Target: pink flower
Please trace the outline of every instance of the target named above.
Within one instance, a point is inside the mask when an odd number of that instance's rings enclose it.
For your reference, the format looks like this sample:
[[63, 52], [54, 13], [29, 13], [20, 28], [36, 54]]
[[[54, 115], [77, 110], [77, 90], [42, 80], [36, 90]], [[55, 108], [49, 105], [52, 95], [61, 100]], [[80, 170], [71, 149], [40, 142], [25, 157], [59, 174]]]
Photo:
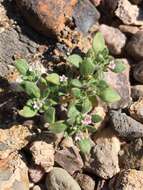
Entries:
[[88, 125], [92, 123], [92, 119], [90, 115], [86, 115], [84, 119], [83, 121], [82, 119], [82, 124], [84, 125]]
[[109, 67], [110, 69], [114, 69], [116, 65], [114, 61], [114, 60], [110, 62]]
[[60, 77], [60, 82], [66, 82], [68, 79], [69, 78], [64, 75], [63, 75], [61, 76]]

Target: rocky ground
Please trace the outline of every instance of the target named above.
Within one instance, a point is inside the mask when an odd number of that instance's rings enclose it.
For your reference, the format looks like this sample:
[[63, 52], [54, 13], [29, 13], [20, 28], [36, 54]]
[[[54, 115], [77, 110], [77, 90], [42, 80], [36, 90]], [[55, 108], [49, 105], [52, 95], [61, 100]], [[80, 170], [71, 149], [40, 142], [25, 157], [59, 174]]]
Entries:
[[[0, 190], [143, 190], [143, 0], [85, 0], [81, 1], [71, 0], [67, 1], [55, 0], [0, 0]], [[107, 73], [106, 78], [109, 83], [118, 91], [122, 99], [118, 103], [108, 106], [100, 106], [96, 109], [102, 114], [104, 121], [96, 126], [97, 132], [93, 135], [92, 140], [93, 146], [89, 156], [84, 156], [75, 145], [71, 137], [64, 138], [63, 134], [55, 135], [42, 128], [40, 122], [37, 117], [33, 120], [25, 120], [19, 117], [16, 110], [21, 107], [21, 104], [24, 98], [23, 94], [17, 94], [11, 90], [17, 79], [17, 74], [13, 66], [15, 58], [26, 58], [31, 66], [35, 67], [39, 70], [49, 71], [55, 65], [60, 64], [63, 57], [67, 54], [78, 49], [84, 52], [91, 46], [91, 39], [96, 31], [100, 31], [104, 36], [106, 43], [112, 55], [118, 58], [122, 58], [127, 67], [125, 71], [121, 74]]]

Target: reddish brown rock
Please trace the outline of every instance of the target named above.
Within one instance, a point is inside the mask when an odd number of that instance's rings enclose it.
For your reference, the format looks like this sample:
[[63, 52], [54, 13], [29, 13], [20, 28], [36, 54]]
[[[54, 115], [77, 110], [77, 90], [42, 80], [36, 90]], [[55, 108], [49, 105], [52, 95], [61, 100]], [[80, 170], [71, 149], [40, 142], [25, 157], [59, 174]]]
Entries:
[[32, 0], [20, 0], [22, 1], [16, 0], [17, 5], [23, 15], [32, 27], [36, 29], [38, 31], [47, 36], [48, 35], [54, 35], [59, 34], [60, 31], [63, 30], [63, 29], [68, 18], [72, 16], [73, 9], [77, 2], [77, 0]]

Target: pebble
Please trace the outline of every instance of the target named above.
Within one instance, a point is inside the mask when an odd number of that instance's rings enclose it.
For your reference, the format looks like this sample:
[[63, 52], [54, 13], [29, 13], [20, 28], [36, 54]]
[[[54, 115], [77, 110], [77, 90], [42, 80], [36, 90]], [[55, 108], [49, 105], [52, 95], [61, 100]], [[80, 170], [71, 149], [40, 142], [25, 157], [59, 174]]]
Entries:
[[137, 138], [143, 137], [143, 124], [142, 124], [139, 122], [128, 116], [124, 113], [122, 113], [119, 111], [110, 111], [110, 122], [113, 129], [117, 132], [118, 136], [119, 136], [128, 140], [134, 139]]
[[56, 167], [55, 166], [51, 172], [47, 174], [46, 181], [46, 186], [47, 190], [81, 190], [80, 186], [79, 185], [67, 171], [61, 168]]

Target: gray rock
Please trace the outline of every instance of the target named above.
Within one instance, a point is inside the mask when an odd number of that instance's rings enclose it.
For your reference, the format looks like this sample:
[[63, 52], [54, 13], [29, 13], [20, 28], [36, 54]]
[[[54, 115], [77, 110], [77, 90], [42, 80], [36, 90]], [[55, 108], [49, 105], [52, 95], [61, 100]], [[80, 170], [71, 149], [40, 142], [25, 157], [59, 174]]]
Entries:
[[83, 190], [94, 190], [95, 188], [95, 182], [92, 178], [85, 174], [80, 174], [80, 173], [76, 175], [76, 179], [82, 189]]
[[58, 163], [58, 164], [72, 175], [73, 174], [77, 171], [80, 171], [83, 166], [83, 162], [79, 153], [78, 149], [75, 147], [69, 147], [71, 148], [67, 148], [62, 150], [58, 150], [55, 155], [55, 162]]
[[128, 140], [132, 139], [137, 138], [143, 137], [143, 124], [142, 124], [128, 116], [124, 113], [122, 113], [119, 111], [111, 111], [110, 114], [110, 121], [113, 128], [117, 133], [120, 137], [126, 138]]
[[142, 30], [140, 31], [139, 31], [134, 35], [133, 36], [128, 43], [126, 48], [128, 55], [131, 55], [129, 56], [133, 57], [133, 59], [138, 60], [142, 60], [143, 58], [143, 30]]
[[121, 150], [119, 154], [119, 158], [120, 168], [125, 169], [133, 169], [142, 170], [143, 172], [143, 139], [139, 138], [140, 139], [136, 139], [132, 141], [130, 142], [132, 143], [126, 144], [123, 145]]
[[143, 171], [139, 171], [131, 169], [132, 170], [125, 170], [119, 173], [119, 175], [111, 180], [109, 187], [109, 190], [142, 190], [143, 188]]
[[56, 167], [55, 166], [51, 172], [47, 174], [46, 181], [46, 186], [47, 190], [81, 190], [80, 186], [78, 184], [72, 177], [72, 176], [69, 175], [67, 171], [61, 168]]
[[138, 63], [135, 67], [133, 71], [133, 75], [136, 81], [137, 81], [143, 84], [143, 61], [142, 61]]
[[96, 133], [95, 137], [94, 138], [95, 146], [93, 147], [93, 151], [91, 152], [91, 156], [90, 160], [86, 163], [86, 168], [88, 171], [93, 173], [99, 176], [104, 179], [108, 179], [113, 177], [115, 175], [120, 171], [119, 166], [118, 158], [118, 154], [120, 150], [120, 142], [119, 140], [113, 132], [112, 130], [107, 128]]
[[100, 31], [103, 35], [106, 43], [110, 51], [113, 55], [117, 55], [121, 54], [122, 51], [126, 43], [126, 37], [119, 29], [103, 24], [101, 24], [99, 29]]
[[143, 85], [134, 85], [136, 86], [131, 86], [131, 95], [133, 99], [133, 100], [137, 101], [139, 98], [143, 96]]

